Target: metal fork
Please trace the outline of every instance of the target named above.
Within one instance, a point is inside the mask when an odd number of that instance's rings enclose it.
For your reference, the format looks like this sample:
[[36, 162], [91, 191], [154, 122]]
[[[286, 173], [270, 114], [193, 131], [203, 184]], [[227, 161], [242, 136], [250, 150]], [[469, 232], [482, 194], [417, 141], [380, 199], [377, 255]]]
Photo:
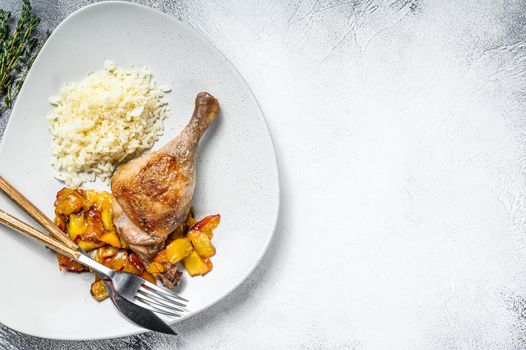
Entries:
[[188, 301], [177, 294], [163, 287], [160, 287], [138, 276], [129, 273], [114, 271], [90, 258], [87, 254], [83, 253], [76, 260], [82, 264], [89, 267], [98, 273], [103, 275], [110, 279], [116, 292], [129, 301], [135, 304], [158, 313], [164, 314], [169, 316], [180, 317], [186, 310], [185, 308]]
[[166, 288], [158, 286], [140, 277], [129, 273], [114, 271], [92, 259], [84, 252], [52, 221], [46, 216], [32, 203], [19, 192], [6, 180], [0, 175], [0, 189], [14, 202], [46, 229], [54, 237], [60, 241], [54, 239], [6, 213], [0, 211], [2, 222], [38, 240], [53, 249], [75, 260], [111, 280], [115, 291], [127, 300], [137, 305], [158, 313], [174, 317], [181, 317], [184, 312], [189, 301], [176, 293]]

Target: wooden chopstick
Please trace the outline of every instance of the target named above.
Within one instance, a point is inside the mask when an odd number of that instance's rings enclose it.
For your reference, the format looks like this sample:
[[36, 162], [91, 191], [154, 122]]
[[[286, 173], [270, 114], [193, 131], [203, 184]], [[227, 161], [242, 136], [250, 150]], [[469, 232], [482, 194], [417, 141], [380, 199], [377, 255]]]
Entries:
[[1, 210], [0, 211], [0, 222], [40, 242], [59, 253], [60, 253], [74, 259], [78, 259], [80, 257], [81, 253], [75, 249], [72, 249], [66, 245], [61, 242], [38, 230], [13, 216]]
[[41, 225], [54, 237], [59, 240], [70, 249], [76, 251], [78, 247], [77, 244], [72, 241], [67, 234], [62, 231], [55, 223], [46, 216], [31, 202], [19, 192], [6, 180], [0, 175], [0, 188], [8, 197]]

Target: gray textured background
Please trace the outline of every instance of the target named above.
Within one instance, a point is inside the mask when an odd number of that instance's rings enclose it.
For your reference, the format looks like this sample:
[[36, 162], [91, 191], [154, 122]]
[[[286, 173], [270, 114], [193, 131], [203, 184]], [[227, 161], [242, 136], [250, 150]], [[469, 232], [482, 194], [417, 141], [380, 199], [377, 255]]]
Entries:
[[[147, 5], [160, 9], [203, 31], [235, 64], [247, 80], [264, 109], [276, 146], [280, 168], [282, 205], [276, 238], [262, 264], [241, 287], [208, 311], [177, 325], [178, 338], [149, 334], [116, 340], [81, 343], [35, 339], [0, 326], [0, 349], [112, 349], [235, 348], [422, 349], [526, 349], [526, 3], [521, 0], [497, 0], [207, 1], [186, 1], [144, 1]], [[52, 29], [68, 14], [90, 2], [34, 1], [35, 12], [43, 18], [42, 27]], [[17, 1], [2, 1], [2, 6], [17, 10]], [[0, 117], [0, 135], [8, 117]]]

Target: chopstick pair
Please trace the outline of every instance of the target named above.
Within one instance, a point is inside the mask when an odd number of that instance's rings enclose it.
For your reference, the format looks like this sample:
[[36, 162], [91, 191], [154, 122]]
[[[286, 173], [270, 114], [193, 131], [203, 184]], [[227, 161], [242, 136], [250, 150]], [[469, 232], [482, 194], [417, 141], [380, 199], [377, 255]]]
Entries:
[[81, 253], [78, 251], [72, 249], [61, 242], [50, 236], [40, 231], [35, 228], [4, 211], [0, 209], [0, 222], [24, 234], [29, 236], [34, 239], [39, 241], [56, 252], [74, 259], [78, 259]]
[[51, 235], [46, 234], [6, 212], [0, 209], [0, 222], [10, 227], [39, 241], [50, 248], [58, 252], [71, 258], [78, 259], [81, 253], [77, 250], [78, 246], [44, 214], [26, 198], [21, 194], [6, 180], [0, 175], [0, 190], [4, 192], [9, 198], [45, 228]]

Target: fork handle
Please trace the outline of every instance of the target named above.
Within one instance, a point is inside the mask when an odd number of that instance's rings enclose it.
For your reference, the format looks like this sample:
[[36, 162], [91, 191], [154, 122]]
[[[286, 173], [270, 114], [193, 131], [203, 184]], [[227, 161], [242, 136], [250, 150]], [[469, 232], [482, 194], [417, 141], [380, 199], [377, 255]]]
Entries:
[[65, 255], [71, 258], [76, 260], [80, 258], [81, 253], [79, 251], [72, 249], [66, 245], [59, 241], [36, 229], [11, 215], [1, 210], [0, 211], [0, 222], [14, 229], [19, 232], [28, 236], [42, 243], [46, 246], [61, 254]]
[[40, 224], [54, 237], [59, 240], [69, 248], [72, 250], [77, 250], [78, 248], [77, 244], [72, 241], [57, 225], [44, 214], [30, 201], [19, 192], [6, 180], [0, 175], [0, 189], [15, 203]]

